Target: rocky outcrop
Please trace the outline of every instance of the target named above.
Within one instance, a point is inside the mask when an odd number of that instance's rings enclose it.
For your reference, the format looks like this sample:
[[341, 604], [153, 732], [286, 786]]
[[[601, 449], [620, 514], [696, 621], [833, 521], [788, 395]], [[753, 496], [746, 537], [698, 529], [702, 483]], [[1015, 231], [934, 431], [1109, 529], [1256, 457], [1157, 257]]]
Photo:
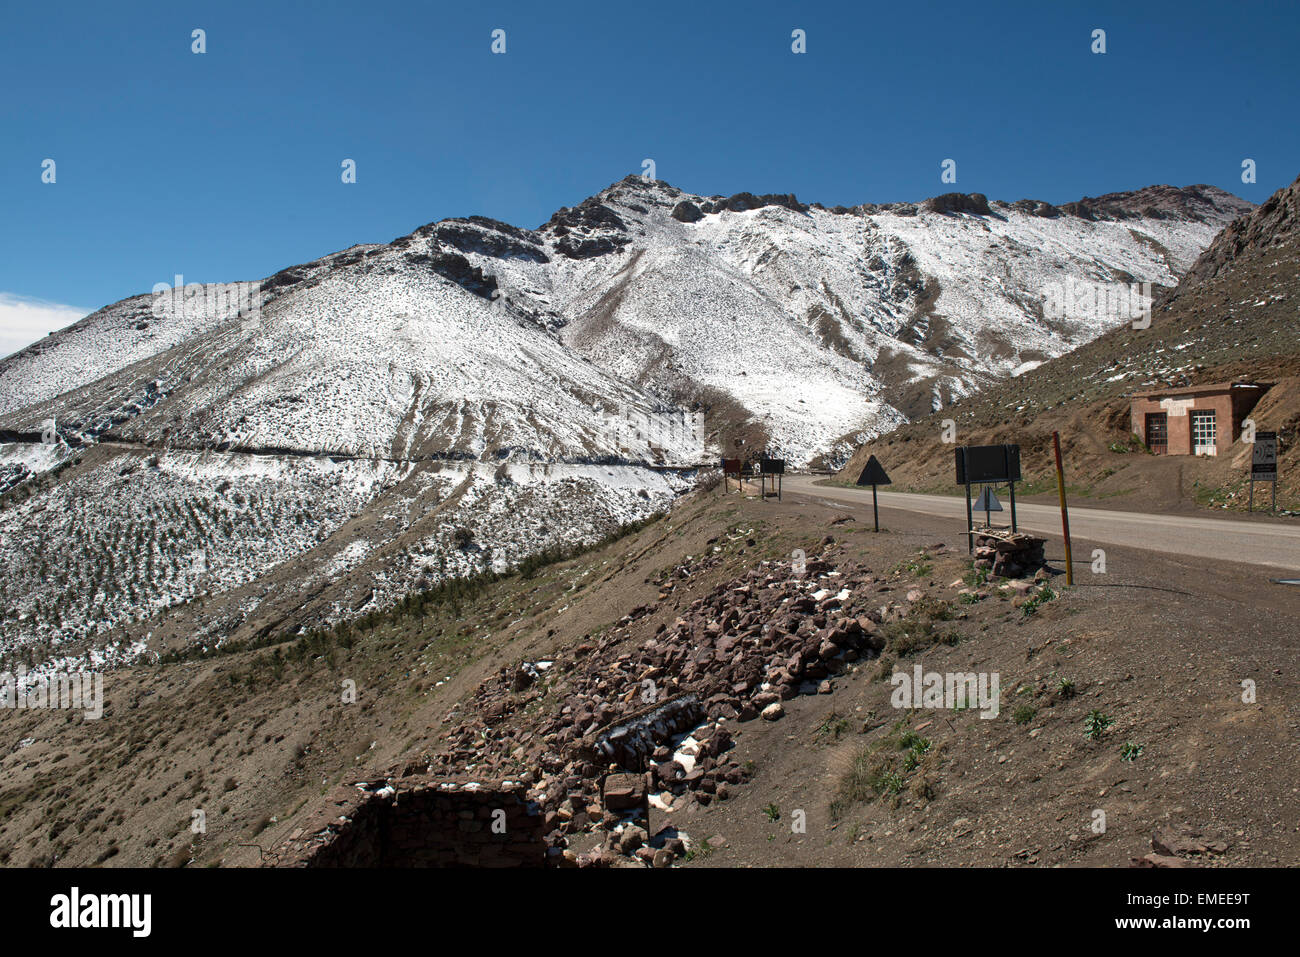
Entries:
[[601, 202], [599, 197], [592, 197], [575, 207], [563, 207], [541, 229], [558, 239], [555, 246], [557, 252], [569, 258], [583, 259], [606, 254], [620, 249], [631, 242], [626, 223], [613, 209]]
[[992, 215], [992, 211], [989, 206], [987, 196], [981, 193], [966, 194], [953, 192], [933, 197], [924, 201], [923, 207], [932, 212], [944, 214], [964, 213], [974, 215]]
[[478, 296], [490, 300], [498, 287], [496, 278], [485, 273], [482, 269], [470, 263], [466, 257], [457, 253], [408, 253], [405, 260], [415, 265], [427, 265], [432, 271]]
[[1061, 210], [1049, 203], [1042, 201], [1030, 199], [1022, 199], [1009, 204], [1014, 208], [1026, 213], [1043, 218], [1055, 218], [1061, 215]]
[[697, 205], [689, 201], [683, 200], [676, 204], [673, 209], [671, 214], [674, 219], [686, 223], [692, 223], [701, 220], [704, 216], [704, 214]]
[[809, 209], [808, 205], [799, 202], [793, 194], [766, 194], [758, 196], [748, 192], [739, 192], [725, 199], [716, 199], [702, 204], [702, 208], [705, 213], [716, 213], [724, 211], [741, 212], [776, 205], [801, 213]]
[[422, 228], [416, 234], [423, 234], [459, 251], [503, 258], [519, 258], [540, 263], [550, 262], [541, 240], [532, 232], [495, 220], [479, 216], [472, 216], [466, 219], [448, 219]]
[[1259, 207], [1229, 224], [1214, 240], [1182, 278], [1177, 286], [1169, 295], [1167, 301], [1171, 303], [1179, 299], [1190, 290], [1220, 275], [1247, 250], [1279, 246], [1291, 239], [1300, 229], [1300, 177], [1289, 186], [1275, 193]]

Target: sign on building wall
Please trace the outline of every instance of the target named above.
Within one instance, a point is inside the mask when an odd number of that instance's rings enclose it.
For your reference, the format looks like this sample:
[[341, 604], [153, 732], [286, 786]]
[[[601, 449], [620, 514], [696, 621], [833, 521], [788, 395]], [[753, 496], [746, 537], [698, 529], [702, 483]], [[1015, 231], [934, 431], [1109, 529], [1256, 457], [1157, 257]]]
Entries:
[[1159, 404], [1167, 413], [1171, 417], [1179, 417], [1186, 416], [1195, 404], [1195, 398], [1167, 398], [1161, 399]]

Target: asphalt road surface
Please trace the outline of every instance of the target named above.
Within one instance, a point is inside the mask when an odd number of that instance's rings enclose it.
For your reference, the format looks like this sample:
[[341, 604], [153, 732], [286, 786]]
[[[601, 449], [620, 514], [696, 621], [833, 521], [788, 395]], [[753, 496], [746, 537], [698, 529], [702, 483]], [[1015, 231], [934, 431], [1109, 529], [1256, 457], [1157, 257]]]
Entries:
[[[1172, 554], [1205, 557], [1268, 566], [1293, 572], [1300, 571], [1300, 525], [1079, 508], [1071, 506], [1068, 513], [1075, 561], [1090, 560], [1092, 543], [1120, 545]], [[965, 523], [965, 498], [879, 491], [880, 509], [902, 510], [949, 518]], [[819, 476], [789, 475], [784, 478], [784, 490], [871, 507], [871, 490], [813, 484]], [[1059, 507], [1017, 502], [1017, 527], [1059, 540], [1062, 532]], [[1009, 505], [1003, 501], [1004, 512], [995, 518], [995, 524], [1009, 524]]]

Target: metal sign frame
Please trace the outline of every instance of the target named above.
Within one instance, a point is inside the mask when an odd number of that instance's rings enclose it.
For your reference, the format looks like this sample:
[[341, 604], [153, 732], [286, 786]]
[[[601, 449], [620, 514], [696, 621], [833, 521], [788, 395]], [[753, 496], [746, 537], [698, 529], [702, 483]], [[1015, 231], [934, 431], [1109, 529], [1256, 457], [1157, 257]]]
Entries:
[[971, 491], [973, 485], [1007, 485], [1009, 490], [1009, 502], [1012, 533], [1018, 532], [1014, 484], [1021, 479], [1020, 462], [1020, 450], [1018, 444], [1005, 444], [998, 446], [960, 446], [955, 449], [955, 457], [957, 484], [965, 486], [967, 519], [968, 553], [974, 554], [974, 523]]
[[768, 458], [764, 456], [759, 460], [760, 484], [760, 498], [765, 501], [768, 496], [767, 482], [770, 475], [777, 499], [781, 501], [781, 488], [783, 476], [785, 469], [785, 460]]
[[724, 494], [729, 492], [729, 478], [734, 476], [737, 482], [737, 492], [743, 492], [743, 481], [742, 477], [743, 463], [741, 459], [737, 458], [724, 458], [722, 460]]
[[1252, 450], [1251, 472], [1249, 478], [1249, 488], [1248, 511], [1253, 511], [1254, 488], [1257, 481], [1270, 483], [1272, 487], [1270, 514], [1276, 514], [1277, 462], [1279, 447], [1278, 432], [1256, 432]]

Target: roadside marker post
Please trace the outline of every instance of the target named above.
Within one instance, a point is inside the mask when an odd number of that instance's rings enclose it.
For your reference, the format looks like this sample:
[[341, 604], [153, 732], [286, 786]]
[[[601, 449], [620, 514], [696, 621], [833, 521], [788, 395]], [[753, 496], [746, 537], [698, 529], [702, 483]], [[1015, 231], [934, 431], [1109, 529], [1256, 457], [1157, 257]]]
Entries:
[[1066, 586], [1073, 586], [1071, 542], [1068, 519], [1068, 512], [1063, 475], [1063, 468], [1059, 437], [1059, 431], [1053, 431], [1053, 439], [1059, 498], [1062, 518], [1066, 569]]
[[879, 533], [877, 486], [893, 484], [874, 454], [870, 458], [856, 482], [858, 486], [871, 485], [873, 496], [873, 511], [874, 531]]
[[991, 511], [1004, 511], [991, 486], [984, 486], [979, 499], [973, 507], [977, 510], [984, 510], [986, 513], [986, 525], [991, 528]]

